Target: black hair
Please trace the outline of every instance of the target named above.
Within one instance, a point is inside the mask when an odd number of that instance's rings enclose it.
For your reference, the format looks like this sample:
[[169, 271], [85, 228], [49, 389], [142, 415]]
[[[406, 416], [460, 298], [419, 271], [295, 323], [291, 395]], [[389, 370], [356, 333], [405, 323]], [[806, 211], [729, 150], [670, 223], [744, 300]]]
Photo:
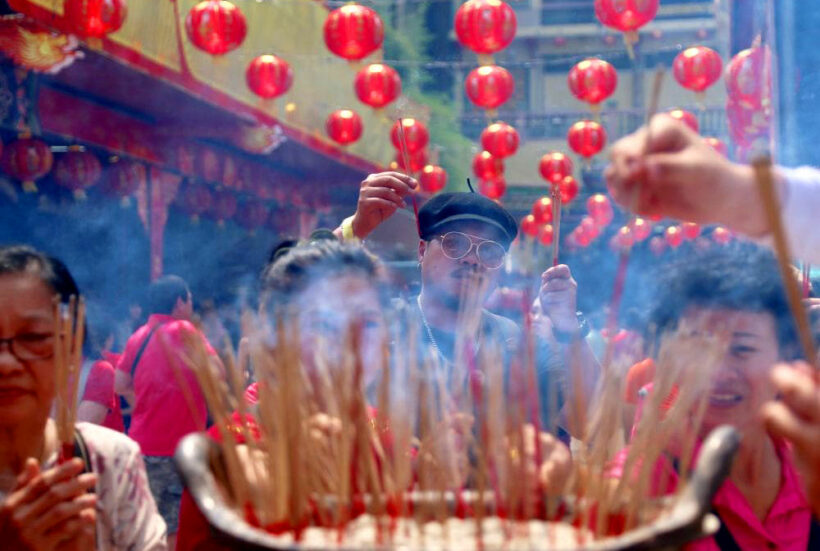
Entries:
[[378, 261], [358, 245], [342, 243], [334, 240], [322, 239], [291, 247], [288, 251], [266, 267], [261, 277], [261, 304], [270, 314], [276, 308], [286, 305], [303, 291], [314, 281], [320, 278], [337, 276], [341, 274], [356, 273], [373, 280], [377, 284], [381, 283], [382, 268]]
[[0, 275], [7, 274], [21, 274], [25, 273], [36, 275], [58, 295], [62, 303], [68, 303], [71, 296], [80, 297], [80, 291], [78, 285], [65, 264], [57, 258], [25, 245], [0, 246]]
[[151, 314], [171, 314], [175, 307], [179, 299], [187, 301], [190, 294], [189, 288], [186, 282], [181, 277], [174, 275], [167, 275], [158, 279], [151, 283], [148, 290], [147, 303], [148, 309]]
[[781, 359], [794, 359], [799, 352], [797, 334], [776, 259], [770, 250], [748, 242], [738, 242], [729, 245], [713, 247], [703, 252], [692, 251], [663, 266], [657, 280], [657, 291], [649, 319], [649, 326], [658, 336], [677, 327], [678, 322], [690, 306], [768, 313], [774, 318]]

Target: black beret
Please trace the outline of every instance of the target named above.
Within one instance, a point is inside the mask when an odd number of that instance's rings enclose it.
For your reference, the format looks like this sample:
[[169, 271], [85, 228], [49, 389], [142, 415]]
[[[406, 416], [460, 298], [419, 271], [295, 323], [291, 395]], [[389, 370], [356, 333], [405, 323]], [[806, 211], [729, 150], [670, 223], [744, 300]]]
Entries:
[[477, 193], [455, 192], [434, 195], [419, 211], [419, 222], [421, 238], [427, 240], [435, 236], [445, 225], [456, 222], [476, 222], [488, 225], [500, 232], [504, 239], [504, 245], [507, 249], [517, 234], [517, 225], [515, 220], [508, 211], [495, 202]]

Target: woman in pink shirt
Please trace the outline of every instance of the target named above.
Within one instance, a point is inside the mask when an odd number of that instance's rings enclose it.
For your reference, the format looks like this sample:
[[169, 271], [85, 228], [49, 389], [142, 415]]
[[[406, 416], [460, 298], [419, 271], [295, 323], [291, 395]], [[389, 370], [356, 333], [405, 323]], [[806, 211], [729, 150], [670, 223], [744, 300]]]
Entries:
[[[699, 435], [700, 439], [719, 425], [732, 425], [742, 433], [742, 442], [729, 476], [713, 499], [713, 510], [721, 520], [722, 528], [716, 536], [696, 542], [687, 548], [695, 550], [774, 549], [803, 551], [809, 548], [811, 512], [794, 464], [790, 447], [784, 440], [769, 436], [761, 415], [763, 405], [776, 398], [776, 391], [770, 383], [770, 373], [777, 361], [792, 360], [799, 349], [793, 324], [775, 260], [769, 250], [750, 244], [738, 244], [734, 246], [716, 248], [704, 254], [683, 258], [666, 267], [657, 284], [658, 294], [650, 321], [660, 337], [684, 323], [695, 332], [727, 335], [730, 344], [712, 375], [711, 389]], [[653, 487], [655, 494], [674, 490], [679, 477], [680, 453], [668, 448], [654, 471]], [[622, 476], [628, 450], [624, 450], [616, 457], [610, 475]]]

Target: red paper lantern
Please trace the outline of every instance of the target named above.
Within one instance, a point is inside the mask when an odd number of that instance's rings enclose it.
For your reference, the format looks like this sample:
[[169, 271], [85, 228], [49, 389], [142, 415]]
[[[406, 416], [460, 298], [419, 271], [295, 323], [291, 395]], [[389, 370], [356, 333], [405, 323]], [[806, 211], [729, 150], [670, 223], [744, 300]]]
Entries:
[[617, 72], [611, 64], [603, 60], [595, 58], [590, 58], [582, 61], [573, 66], [568, 75], [568, 83], [571, 93], [579, 100], [595, 105], [600, 103], [612, 95], [617, 86]]
[[769, 48], [757, 46], [743, 51], [735, 55], [727, 65], [725, 80], [728, 94], [730, 98], [744, 108], [752, 110], [765, 109], [770, 109], [772, 86], [771, 52]]
[[599, 225], [591, 216], [586, 216], [582, 218], [579, 226], [583, 235], [585, 235], [591, 239], [589, 240], [593, 240], [597, 238], [600, 232]]
[[[411, 118], [401, 118], [401, 125], [404, 135], [404, 141], [406, 148], [408, 154], [412, 155], [424, 149], [429, 144], [429, 134], [427, 128], [421, 121]], [[403, 148], [399, 131], [399, 120], [391, 127], [390, 138], [393, 145], [400, 153]]]
[[677, 226], [670, 226], [665, 230], [664, 237], [667, 244], [672, 248], [677, 248], [683, 243], [684, 239], [684, 235], [681, 227]]
[[121, 160], [109, 166], [101, 186], [102, 191], [107, 194], [119, 198], [123, 201], [123, 205], [127, 205], [127, 199], [137, 191], [142, 183], [147, 180], [147, 170], [144, 164], [131, 160]]
[[512, 75], [505, 69], [498, 66], [493, 65], [479, 67], [471, 71], [465, 79], [465, 91], [471, 102], [484, 109], [496, 109], [507, 101], [512, 95], [514, 91], [514, 81]]
[[505, 158], [512, 155], [517, 151], [519, 144], [519, 136], [516, 130], [510, 125], [503, 122], [497, 122], [490, 125], [482, 131], [480, 140], [483, 148], [497, 158]]
[[550, 224], [544, 224], [539, 228], [538, 233], [538, 240], [542, 245], [547, 246], [552, 246], [554, 239], [554, 227]]
[[226, 54], [240, 46], [244, 40], [247, 32], [247, 25], [245, 17], [241, 10], [232, 3], [226, 0], [204, 0], [194, 6], [187, 15], [185, 23], [187, 36], [197, 48], [215, 56]]
[[340, 109], [330, 114], [326, 121], [326, 131], [329, 137], [336, 142], [342, 145], [347, 145], [355, 142], [360, 138], [363, 130], [363, 126], [361, 118], [355, 111], [344, 109]]
[[542, 224], [553, 222], [553, 202], [551, 198], [547, 197], [542, 197], [534, 202], [532, 209], [532, 213], [537, 223]]
[[654, 255], [658, 256], [663, 253], [667, 246], [666, 242], [663, 237], [659, 236], [653, 236], [649, 242], [649, 248]]
[[355, 92], [360, 101], [376, 109], [384, 107], [395, 100], [401, 93], [401, 80], [397, 71], [388, 65], [378, 63], [368, 65], [357, 72], [354, 83]]
[[553, 151], [542, 156], [539, 163], [539, 171], [542, 177], [549, 183], [554, 184], [558, 184], [573, 172], [573, 164], [571, 160], [568, 156], [561, 152]]
[[699, 225], [695, 223], [689, 222], [683, 222], [680, 227], [684, 238], [687, 241], [691, 241], [697, 238], [701, 234], [701, 229]]
[[717, 138], [713, 137], [703, 137], [704, 141], [714, 150], [723, 156], [728, 158], [728, 148], [726, 144], [721, 140]]
[[125, 0], [66, 0], [63, 5], [63, 12], [72, 33], [84, 38], [103, 38], [107, 35], [120, 29], [127, 15], [127, 5]]
[[405, 167], [404, 156], [399, 153], [396, 154], [395, 161], [397, 167], [402, 170], [414, 173], [421, 171], [429, 163], [427, 150], [421, 150], [409, 155], [409, 167]]
[[209, 211], [211, 215], [217, 222], [222, 223], [232, 218], [236, 213], [238, 209], [238, 202], [235, 195], [227, 191], [216, 191], [213, 196], [212, 204]]
[[384, 30], [382, 21], [377, 13], [371, 8], [356, 4], [347, 4], [330, 12], [324, 24], [324, 36], [325, 44], [332, 53], [347, 60], [359, 60], [369, 55], [381, 46], [384, 38]]
[[586, 205], [591, 219], [600, 226], [605, 226], [612, 221], [614, 214], [612, 206], [609, 198], [602, 194], [594, 194], [587, 199]]
[[266, 99], [271, 99], [286, 93], [293, 84], [293, 71], [288, 63], [274, 55], [267, 54], [256, 57], [251, 61], [246, 70], [246, 81], [249, 88], [256, 95]]
[[730, 242], [732, 238], [732, 233], [727, 229], [723, 227], [719, 226], [715, 227], [711, 234], [713, 240], [717, 243], [722, 244], [726, 244]]
[[455, 31], [458, 41], [464, 46], [478, 54], [492, 54], [506, 48], [514, 38], [517, 24], [515, 13], [509, 5], [500, 0], [469, 0], [460, 6], [455, 15]]
[[[590, 236], [583, 231], [574, 231], [571, 235], [573, 242], [582, 248], [589, 246], [594, 238]], [[577, 230], [581, 230], [580, 226]]]
[[622, 226], [613, 236], [610, 242], [610, 247], [616, 250], [625, 250], [630, 248], [634, 243], [634, 237], [629, 226]]
[[244, 203], [239, 207], [237, 215], [237, 221], [245, 228], [252, 231], [265, 225], [269, 217], [269, 210], [265, 205], [260, 202], [253, 201]]
[[474, 156], [472, 165], [474, 173], [479, 179], [486, 180], [493, 180], [499, 178], [503, 175], [504, 167], [502, 160], [495, 157], [486, 151], [482, 151]]
[[422, 169], [419, 183], [423, 191], [430, 194], [435, 193], [441, 190], [446, 186], [447, 180], [447, 173], [442, 167], [428, 164]]
[[667, 115], [675, 119], [684, 123], [695, 132], [698, 133], [699, 131], [699, 125], [697, 117], [692, 113], [688, 111], [681, 109], [675, 109], [667, 112]]
[[520, 225], [521, 231], [526, 235], [530, 237], [534, 237], [538, 234], [540, 227], [534, 215], [533, 214], [529, 214], [522, 218]]
[[640, 242], [646, 240], [650, 236], [652, 227], [651, 222], [639, 217], [635, 217], [630, 224], [631, 234], [635, 242]]
[[568, 204], [576, 198], [579, 192], [579, 186], [574, 176], [568, 175], [558, 184], [560, 196], [561, 196], [562, 204]]
[[40, 139], [24, 137], [12, 142], [5, 147], [2, 153], [2, 165], [5, 172], [23, 183], [23, 189], [28, 192], [36, 191], [35, 182], [50, 172], [53, 164], [53, 156], [48, 145]]
[[208, 211], [211, 207], [213, 199], [210, 190], [202, 185], [191, 183], [184, 186], [177, 197], [176, 201], [182, 211], [195, 219]]
[[599, 20], [604, 26], [626, 33], [632, 33], [648, 23], [656, 16], [659, 6], [659, 0], [595, 0], [594, 6], [596, 15]]
[[506, 190], [506, 183], [502, 177], [489, 180], [481, 180], [479, 183], [479, 192], [490, 199], [497, 200], [503, 196]]
[[84, 191], [97, 183], [101, 177], [102, 169], [100, 162], [94, 154], [90, 152], [72, 148], [66, 153], [59, 156], [54, 164], [54, 179], [57, 184], [72, 191], [78, 199], [84, 197]]
[[576, 153], [587, 159], [599, 153], [605, 146], [607, 139], [606, 133], [602, 125], [597, 122], [590, 120], [584, 120], [574, 123], [568, 132], [567, 138], [570, 148]]
[[685, 49], [676, 56], [673, 63], [673, 70], [675, 78], [684, 88], [697, 92], [702, 92], [717, 82], [721, 75], [723, 65], [722, 60], [717, 52], [705, 46], [696, 46]]

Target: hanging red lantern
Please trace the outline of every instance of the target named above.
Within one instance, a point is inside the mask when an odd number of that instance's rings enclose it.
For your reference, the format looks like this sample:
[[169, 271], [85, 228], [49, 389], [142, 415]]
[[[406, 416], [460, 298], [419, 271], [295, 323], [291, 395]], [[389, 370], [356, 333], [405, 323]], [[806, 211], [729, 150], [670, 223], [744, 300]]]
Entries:
[[293, 80], [293, 71], [288, 63], [275, 55], [266, 54], [256, 57], [251, 61], [246, 70], [246, 81], [249, 88], [256, 95], [266, 99], [272, 99], [284, 94], [291, 88]]
[[[404, 137], [404, 147], [406, 147], [407, 153], [411, 155], [424, 149], [429, 144], [429, 133], [424, 123], [416, 119], [410, 118], [402, 118], [401, 121]], [[391, 127], [390, 137], [392, 144], [398, 151], [402, 151], [403, 147], [399, 131], [399, 120]]]
[[103, 38], [107, 35], [120, 29], [127, 15], [127, 5], [125, 0], [66, 0], [63, 6], [63, 12], [72, 33], [84, 38]]
[[336, 55], [348, 60], [359, 60], [369, 55], [380, 47], [384, 38], [384, 30], [382, 21], [378, 14], [371, 8], [356, 4], [348, 4], [331, 11], [324, 24], [324, 41], [329, 50]]
[[608, 197], [599, 193], [589, 197], [586, 204], [589, 215], [599, 226], [606, 226], [612, 221], [614, 214], [611, 203]]
[[238, 202], [235, 195], [227, 191], [218, 191], [213, 194], [213, 198], [209, 213], [218, 223], [222, 224], [233, 217], [236, 213], [238, 209]]
[[394, 161], [397, 168], [407, 172], [408, 171], [414, 173], [421, 171], [429, 162], [427, 150], [421, 150], [409, 155], [409, 167], [405, 167], [404, 156], [399, 153], [397, 153]]
[[549, 197], [542, 197], [534, 202], [531, 212], [538, 224], [545, 224], [553, 221], [553, 200]]
[[71, 146], [68, 152], [61, 155], [56, 159], [53, 175], [57, 184], [72, 191], [77, 199], [85, 198], [85, 190], [96, 184], [101, 177], [102, 169], [100, 162], [94, 154], [76, 146]]
[[691, 241], [697, 238], [701, 234], [701, 229], [699, 225], [695, 223], [689, 222], [683, 222], [680, 227], [685, 241]]
[[479, 179], [486, 180], [493, 180], [502, 176], [504, 169], [503, 161], [495, 157], [486, 151], [482, 151], [474, 156], [472, 165], [474, 173]]
[[641, 242], [647, 239], [651, 235], [652, 226], [650, 222], [640, 217], [635, 217], [630, 224], [631, 234], [635, 242]]
[[401, 93], [401, 80], [397, 71], [388, 65], [376, 63], [362, 68], [357, 72], [354, 82], [354, 89], [359, 100], [373, 108], [378, 109], [384, 107], [398, 98]]
[[570, 91], [577, 99], [595, 106], [610, 97], [614, 92], [617, 86], [617, 72], [611, 64], [603, 60], [595, 58], [590, 58], [582, 61], [573, 66], [568, 75], [568, 83]]
[[717, 138], [713, 137], [704, 137], [703, 139], [707, 145], [708, 145], [714, 150], [723, 156], [728, 158], [728, 148], [726, 144], [721, 140]]
[[667, 244], [672, 248], [677, 248], [683, 243], [684, 239], [684, 235], [681, 227], [677, 226], [670, 226], [665, 230], [664, 237]]
[[579, 192], [579, 186], [574, 176], [568, 175], [558, 184], [560, 196], [561, 196], [562, 204], [568, 204], [576, 198]]
[[480, 141], [483, 148], [497, 158], [505, 158], [512, 155], [517, 151], [519, 144], [519, 136], [515, 128], [510, 125], [503, 122], [492, 123], [482, 131]]
[[2, 165], [5, 172], [23, 183], [23, 189], [27, 192], [33, 192], [37, 190], [35, 182], [50, 172], [53, 164], [53, 156], [48, 145], [41, 140], [28, 137], [23, 137], [10, 143], [2, 151]]
[[568, 156], [561, 152], [553, 151], [542, 156], [539, 163], [539, 171], [542, 177], [550, 184], [560, 184], [561, 181], [572, 173], [573, 168], [573, 164], [571, 160]]
[[363, 130], [363, 126], [361, 118], [355, 111], [344, 109], [340, 109], [330, 114], [326, 121], [326, 131], [329, 137], [336, 142], [342, 145], [347, 145], [355, 142], [360, 138]]
[[479, 183], [479, 192], [490, 199], [497, 200], [501, 198], [506, 191], [506, 183], [503, 178], [502, 176], [492, 179], [482, 179]]
[[447, 181], [447, 173], [442, 167], [429, 164], [423, 167], [419, 181], [421, 188], [424, 192], [432, 194], [445, 188]]
[[673, 71], [675, 78], [684, 88], [700, 93], [717, 82], [721, 76], [723, 65], [722, 60], [718, 53], [706, 46], [694, 46], [684, 50], [677, 55], [673, 62]]
[[716, 226], [713, 230], [711, 234], [712, 239], [717, 243], [722, 244], [726, 244], [730, 242], [732, 238], [732, 233], [727, 229], [720, 226]]
[[609, 244], [611, 249], [618, 251], [623, 251], [631, 248], [634, 243], [634, 237], [629, 226], [622, 226], [612, 237]]
[[725, 80], [728, 96], [735, 102], [747, 109], [753, 110], [764, 109], [770, 109], [772, 87], [771, 50], [767, 47], [756, 46], [749, 49], [741, 51], [733, 57], [727, 65]]
[[633, 44], [638, 40], [636, 31], [654, 19], [659, 7], [659, 0], [595, 0], [594, 6], [596, 15], [600, 22], [605, 26], [627, 34], [627, 42]]
[[552, 246], [554, 239], [554, 227], [550, 224], [543, 224], [538, 230], [538, 240], [542, 245], [547, 246]]
[[195, 221], [198, 220], [199, 216], [207, 212], [211, 207], [213, 199], [211, 193], [208, 188], [202, 185], [193, 183], [190, 183], [183, 187], [176, 199], [176, 202], [182, 211], [192, 217]]
[[579, 226], [581, 229], [582, 234], [588, 236], [592, 240], [596, 239], [600, 233], [599, 224], [590, 216], [586, 216], [582, 218]]
[[659, 256], [666, 250], [667, 244], [663, 237], [659, 236], [653, 236], [649, 241], [649, 248], [654, 255]]
[[579, 227], [571, 234], [572, 240], [576, 245], [582, 248], [589, 246], [594, 238], [589, 235]]
[[540, 227], [534, 215], [533, 214], [529, 214], [522, 218], [520, 225], [521, 230], [523, 234], [530, 237], [534, 237], [538, 234]]
[[265, 225], [269, 217], [269, 209], [263, 203], [256, 201], [251, 201], [242, 204], [238, 209], [237, 220], [244, 228], [253, 231]]
[[455, 31], [458, 41], [464, 46], [478, 54], [493, 54], [507, 47], [511, 42], [515, 35], [517, 24], [514, 10], [507, 4], [500, 0], [469, 0], [458, 8], [455, 17]]
[[147, 180], [147, 170], [144, 164], [131, 160], [120, 160], [107, 168], [103, 182], [101, 184], [101, 188], [104, 193], [111, 195], [120, 199], [123, 206], [127, 206], [129, 197], [135, 193], [139, 188], [141, 184]]
[[226, 54], [240, 46], [244, 40], [247, 32], [247, 25], [245, 17], [241, 10], [232, 3], [226, 0], [204, 0], [192, 7], [186, 18], [185, 25], [187, 35], [195, 47], [215, 56]]
[[606, 146], [607, 136], [603, 126], [597, 122], [590, 120], [583, 120], [577, 122], [570, 127], [567, 137], [568, 143], [572, 150], [586, 159], [588, 159], [597, 154]]
[[685, 124], [695, 132], [698, 133], [699, 131], [699, 125], [697, 117], [692, 113], [686, 110], [680, 109], [674, 109], [667, 112], [667, 115]]
[[481, 108], [488, 109], [496, 109], [507, 101], [512, 95], [514, 91], [514, 81], [512, 76], [506, 69], [493, 65], [475, 68], [465, 78], [465, 91], [470, 101]]

